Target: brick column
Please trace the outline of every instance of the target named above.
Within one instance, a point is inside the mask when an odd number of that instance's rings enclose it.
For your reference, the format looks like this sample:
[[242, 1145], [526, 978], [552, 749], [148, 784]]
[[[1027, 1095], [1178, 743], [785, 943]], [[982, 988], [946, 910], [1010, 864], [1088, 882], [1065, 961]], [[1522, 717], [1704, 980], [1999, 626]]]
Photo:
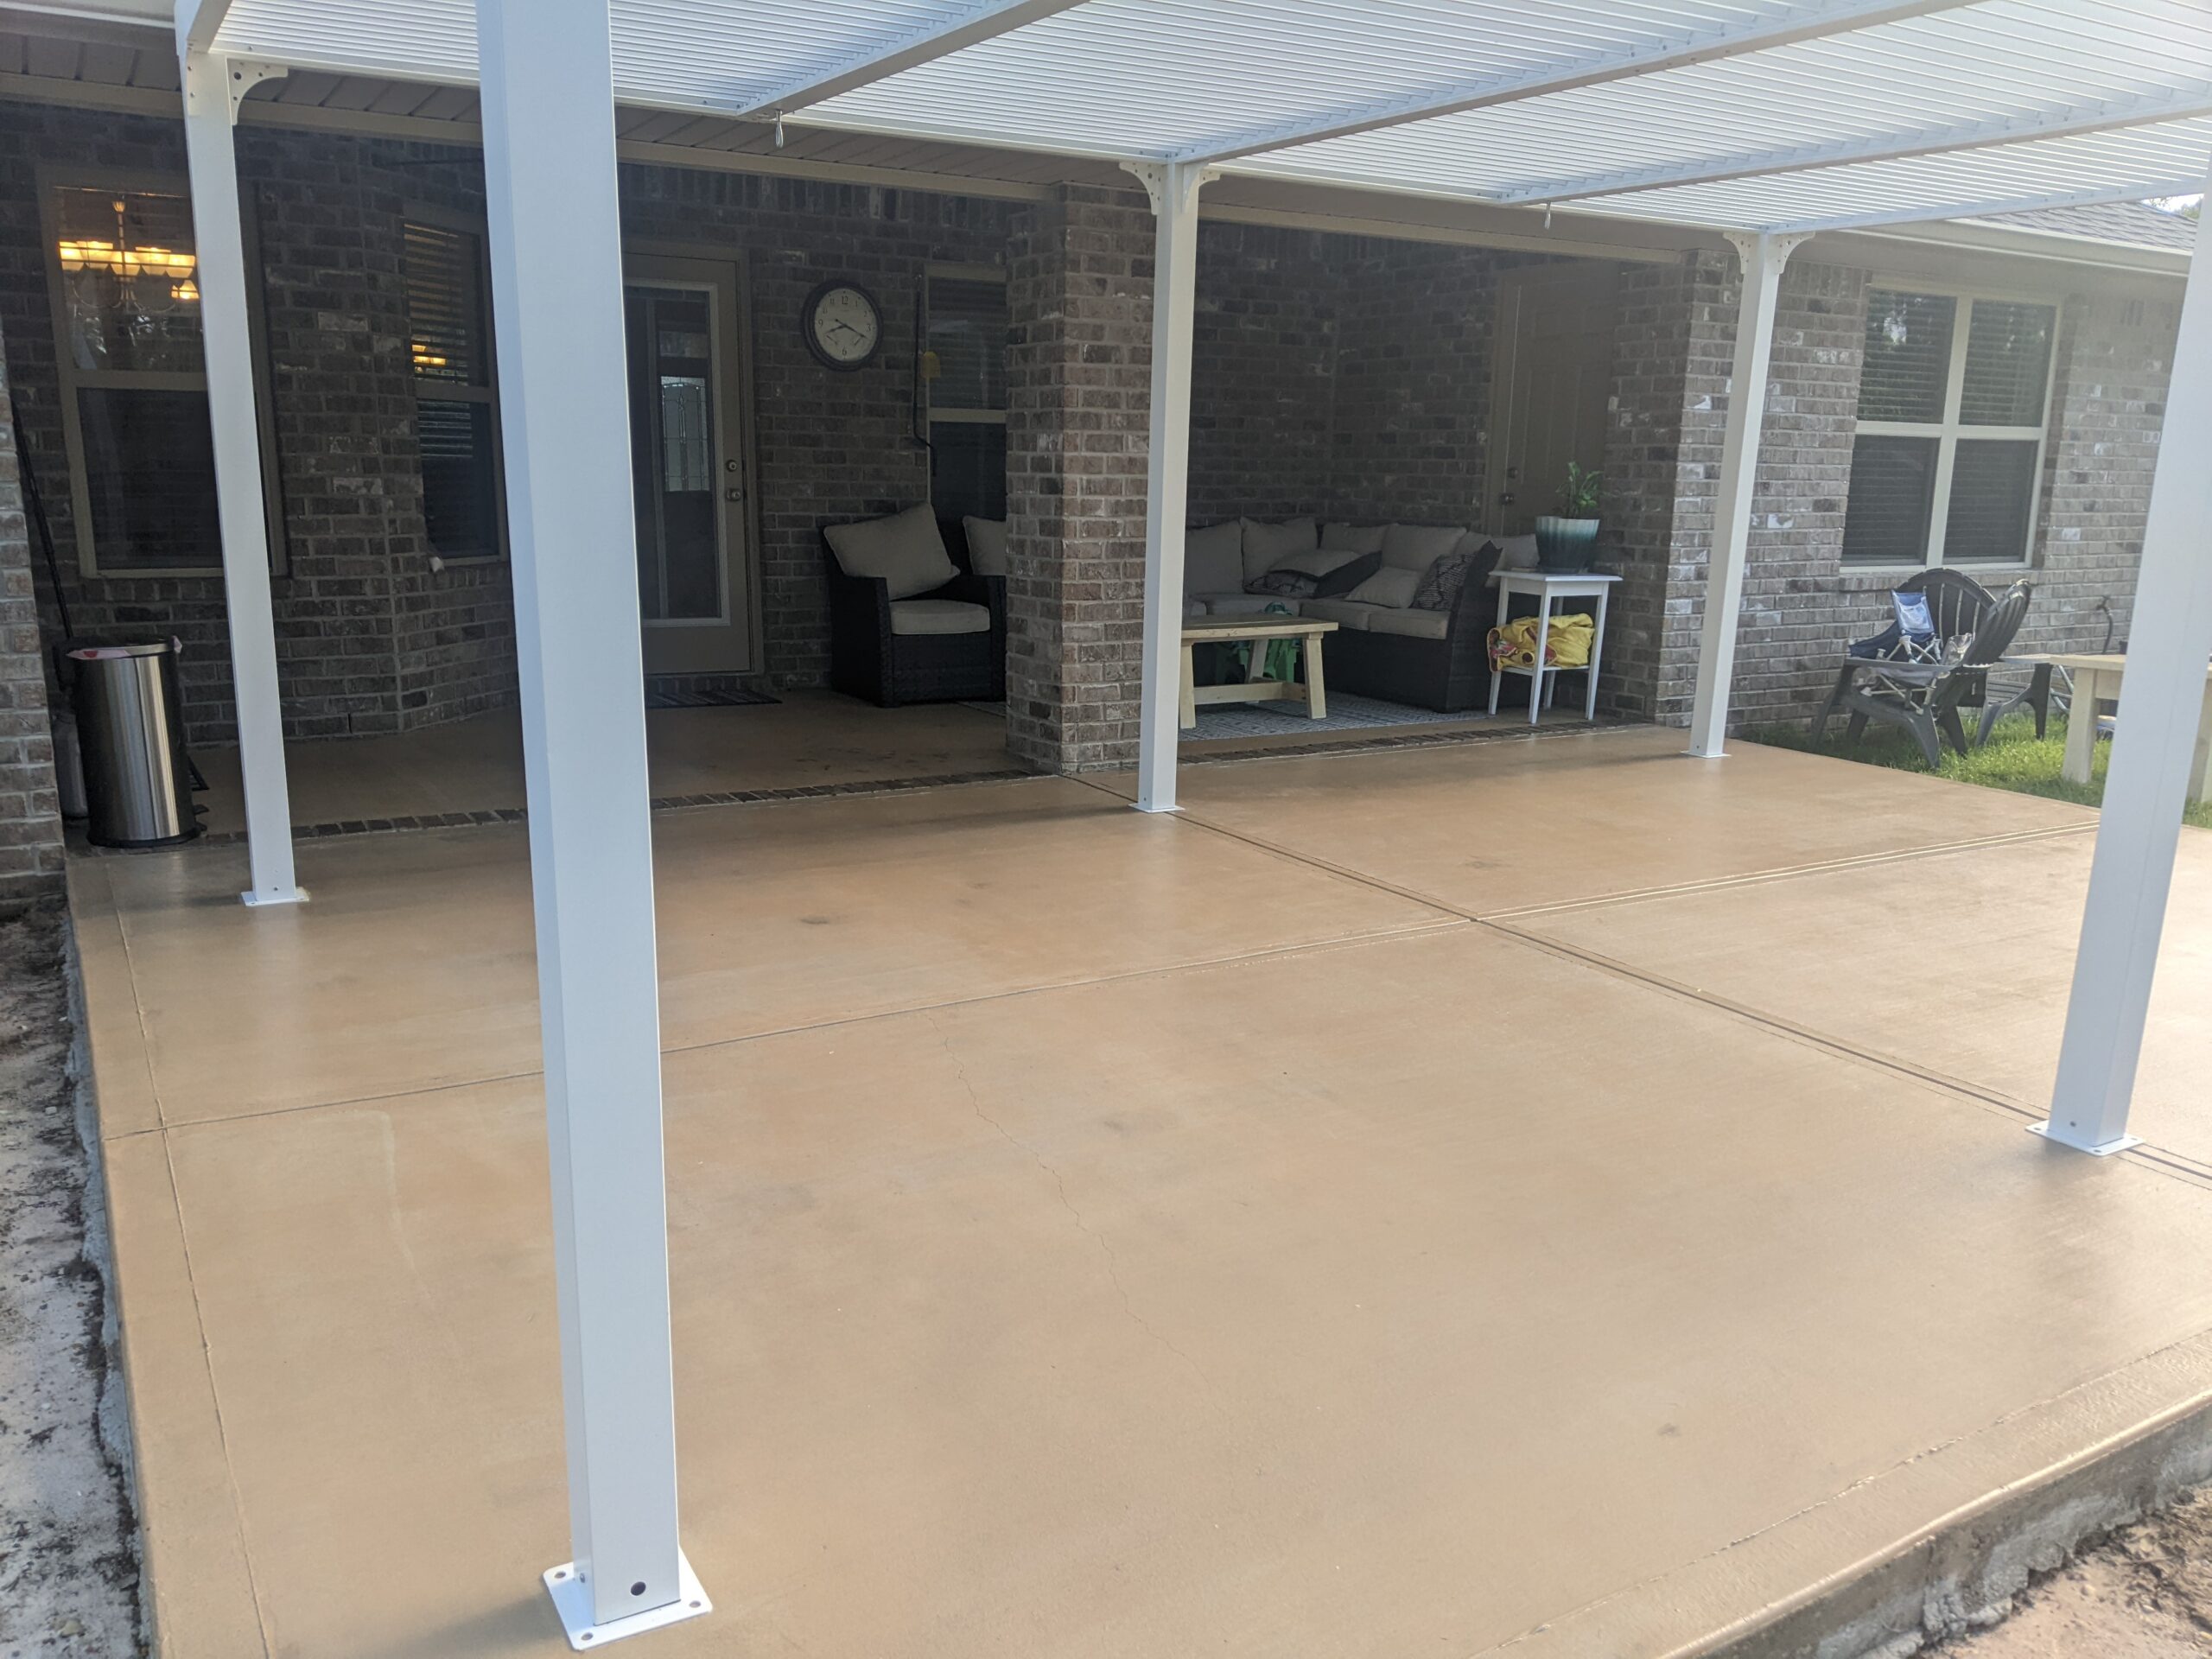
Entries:
[[[1667, 724], [1686, 723], [1694, 696], [1720, 456], [1732, 388], [1730, 379], [1740, 280], [1732, 257], [1700, 252], [1676, 264], [1634, 266], [1624, 270], [1605, 473], [1605, 539], [1624, 582], [1615, 602], [1600, 701], [1613, 713]], [[1747, 561], [1731, 726], [1795, 717], [1822, 690], [1840, 644], [1867, 631], [1839, 573], [1855, 420], [1867, 275], [1860, 270], [1793, 261], [1782, 279]]]
[[1599, 701], [1609, 712], [1635, 719], [1686, 724], [1694, 695], [1700, 620], [1697, 598], [1709, 547], [1725, 426], [1734, 315], [1733, 261], [1725, 254], [1700, 252], [1675, 264], [1629, 265], [1621, 272], [1609, 429], [1605, 459], [1601, 565], [1618, 569], [1624, 578], [1611, 603]]
[[1010, 246], [1007, 481], [1010, 564], [1007, 689], [1009, 749], [1039, 771], [1068, 772], [1129, 764], [1136, 755], [1140, 695], [1154, 241], [1153, 218], [1144, 194], [1070, 186], [1018, 216]]
[[[48, 712], [41, 632], [34, 594], [29, 537], [10, 423], [0, 419], [0, 908], [60, 892], [62, 870], [62, 839]], [[0, 410], [6, 404], [5, 359], [0, 356]]]

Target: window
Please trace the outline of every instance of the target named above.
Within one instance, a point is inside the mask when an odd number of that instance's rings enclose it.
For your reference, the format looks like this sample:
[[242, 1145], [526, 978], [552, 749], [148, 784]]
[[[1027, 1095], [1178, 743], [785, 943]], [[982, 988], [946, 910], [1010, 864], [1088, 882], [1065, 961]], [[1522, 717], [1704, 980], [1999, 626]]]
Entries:
[[88, 575], [168, 575], [219, 571], [221, 551], [190, 204], [185, 188], [72, 181], [51, 182], [44, 193], [62, 410], [80, 568]]
[[435, 554], [448, 560], [499, 557], [505, 548], [505, 522], [498, 415], [491, 358], [487, 273], [480, 232], [410, 218], [404, 225], [404, 276], [423, 484], [423, 508], [427, 539]]
[[933, 267], [925, 275], [925, 383], [928, 388], [932, 499], [938, 516], [1001, 519], [1006, 515], [1006, 461], [1007, 302], [1005, 274], [993, 267]]
[[1878, 289], [1870, 291], [1859, 407], [1843, 549], [1844, 563], [1879, 566], [2021, 563], [2028, 560], [2043, 456], [2056, 321], [2056, 307], [2031, 302]]

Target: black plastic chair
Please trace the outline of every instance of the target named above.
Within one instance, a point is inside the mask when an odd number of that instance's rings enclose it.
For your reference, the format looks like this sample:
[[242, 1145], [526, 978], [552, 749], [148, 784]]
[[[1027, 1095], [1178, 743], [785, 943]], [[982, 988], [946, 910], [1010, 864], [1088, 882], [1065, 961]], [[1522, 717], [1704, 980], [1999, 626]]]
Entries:
[[1870, 720], [1897, 725], [1912, 734], [1931, 770], [1940, 766], [1945, 740], [1963, 755], [1969, 745], [1959, 711], [1966, 706], [1983, 709], [1976, 741], [1985, 743], [1999, 714], [2024, 702], [2036, 702], [2039, 736], [2047, 720], [2049, 666], [2038, 665], [2029, 690], [1993, 707], [1988, 701], [1988, 670], [2001, 662], [2024, 619], [2033, 594], [2030, 584], [2019, 582], [1999, 597], [1960, 572], [1939, 568], [1910, 578], [1897, 590], [1923, 593], [1929, 601], [1936, 636], [1927, 646], [1910, 646], [1896, 626], [1849, 647], [1831, 695], [1814, 721], [1813, 737], [1818, 741], [1833, 715], [1847, 711], [1851, 740], [1860, 740]]

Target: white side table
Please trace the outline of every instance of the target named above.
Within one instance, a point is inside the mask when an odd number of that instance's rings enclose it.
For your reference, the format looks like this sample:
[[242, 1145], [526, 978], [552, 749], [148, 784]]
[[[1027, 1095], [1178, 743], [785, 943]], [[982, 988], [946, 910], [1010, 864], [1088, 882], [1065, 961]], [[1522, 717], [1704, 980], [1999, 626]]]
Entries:
[[[1500, 626], [1507, 621], [1510, 599], [1518, 593], [1539, 599], [1539, 626], [1534, 668], [1492, 669], [1488, 713], [1496, 715], [1503, 674], [1530, 677], [1529, 723], [1535, 724], [1541, 709], [1548, 704], [1559, 672], [1586, 672], [1586, 720], [1594, 720], [1610, 588], [1622, 579], [1615, 575], [1590, 572], [1567, 574], [1531, 569], [1498, 569], [1494, 579], [1498, 594], [1497, 621]], [[1555, 601], [1593, 599], [1596, 606], [1590, 659], [1586, 668], [1563, 669], [1543, 665]]]

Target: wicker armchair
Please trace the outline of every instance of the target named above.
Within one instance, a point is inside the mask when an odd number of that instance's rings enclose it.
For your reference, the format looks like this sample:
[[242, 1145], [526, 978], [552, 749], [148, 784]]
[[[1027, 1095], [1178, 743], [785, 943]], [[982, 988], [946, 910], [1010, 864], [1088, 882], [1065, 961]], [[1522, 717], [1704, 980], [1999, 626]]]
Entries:
[[976, 575], [969, 569], [965, 543], [957, 524], [939, 526], [959, 573], [951, 581], [912, 599], [932, 601], [948, 601], [986, 607], [991, 615], [988, 630], [967, 632], [902, 632], [895, 631], [888, 583], [883, 578], [848, 575], [824, 539], [830, 602], [830, 684], [834, 690], [887, 707], [928, 702], [1003, 700], [1007, 639], [1006, 581], [1003, 577]]

